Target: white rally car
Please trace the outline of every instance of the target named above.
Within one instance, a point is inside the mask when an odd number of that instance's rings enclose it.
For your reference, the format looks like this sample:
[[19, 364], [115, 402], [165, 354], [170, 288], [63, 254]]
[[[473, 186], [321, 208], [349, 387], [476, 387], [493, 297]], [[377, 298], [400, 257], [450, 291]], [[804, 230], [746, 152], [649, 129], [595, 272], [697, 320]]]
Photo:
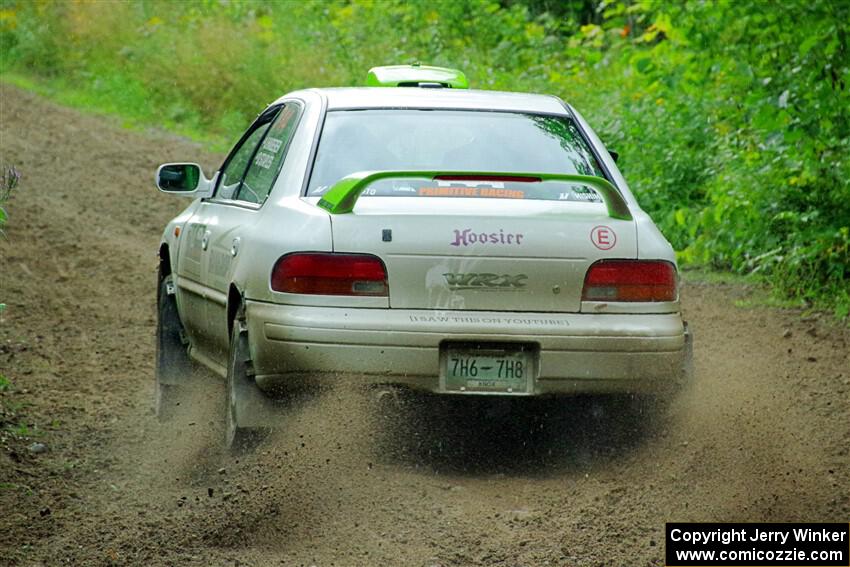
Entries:
[[681, 316], [674, 251], [630, 192], [611, 155], [577, 111], [554, 96], [469, 90], [460, 71], [415, 65], [371, 69], [366, 88], [304, 89], [279, 98], [257, 117], [210, 180], [196, 164], [165, 164], [156, 172], [159, 190], [192, 197], [193, 203], [166, 226], [160, 247], [157, 393], [159, 413], [172, 411], [192, 358], [227, 379], [227, 443], [238, 445], [269, 424], [268, 399], [291, 385], [342, 380], [397, 385], [450, 395], [526, 396], [583, 393], [667, 393], [682, 384], [689, 374], [690, 337]]

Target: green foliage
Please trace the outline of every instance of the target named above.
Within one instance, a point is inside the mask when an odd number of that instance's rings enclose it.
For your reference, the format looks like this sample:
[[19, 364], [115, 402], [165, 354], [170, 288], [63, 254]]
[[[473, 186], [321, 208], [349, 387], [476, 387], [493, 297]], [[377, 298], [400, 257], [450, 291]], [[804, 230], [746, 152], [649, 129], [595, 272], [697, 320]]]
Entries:
[[26, 404], [14, 400], [14, 384], [5, 376], [0, 373], [0, 442], [8, 435], [21, 438], [28, 437], [31, 433], [30, 429], [21, 421], [21, 413]]
[[662, 2], [651, 0], [422, 0], [330, 0], [326, 2], [201, 1], [177, 3], [163, 0], [111, 3], [34, 0], [0, 0], [0, 43], [3, 71], [36, 78], [76, 105], [122, 114], [141, 124], [156, 124], [183, 132], [203, 132], [214, 137], [235, 138], [264, 104], [285, 92], [301, 87], [363, 84], [367, 68], [377, 65], [420, 62], [461, 68], [475, 88], [552, 92], [577, 106], [621, 157], [620, 164], [644, 208], [654, 217], [685, 263], [758, 274], [782, 293], [846, 317], [850, 308], [850, 57], [850, 3], [827, 0], [793, 0], [773, 5], [758, 0]]
[[[3, 228], [8, 220], [8, 214], [6, 210], [6, 204], [19, 183], [21, 176], [15, 167], [11, 166], [3, 171], [2, 175], [0, 175], [0, 235], [4, 235]], [[0, 304], [0, 312], [6, 305]]]

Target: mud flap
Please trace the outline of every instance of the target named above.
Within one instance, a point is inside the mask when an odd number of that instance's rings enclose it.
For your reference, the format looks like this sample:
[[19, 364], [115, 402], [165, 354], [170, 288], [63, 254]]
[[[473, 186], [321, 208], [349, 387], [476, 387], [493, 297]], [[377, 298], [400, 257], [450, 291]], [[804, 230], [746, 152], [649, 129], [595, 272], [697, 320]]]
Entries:
[[233, 331], [235, 335], [231, 347], [235, 349], [238, 360], [231, 361], [230, 376], [231, 386], [234, 394], [230, 402], [233, 406], [233, 416], [236, 426], [240, 429], [272, 429], [276, 423], [275, 415], [279, 410], [276, 406], [275, 401], [264, 394], [257, 385], [254, 377], [253, 366], [248, 347], [247, 330], [243, 321], [237, 321], [238, 328]]
[[686, 321], [684, 324], [685, 349], [682, 372], [681, 387], [685, 388], [692, 384], [694, 377], [693, 348], [693, 333], [688, 323]]
[[264, 394], [256, 384], [252, 376], [246, 376], [242, 379], [234, 381], [236, 392], [235, 408], [236, 420], [240, 428], [263, 429], [273, 429], [276, 421], [276, 415], [280, 410], [276, 405], [275, 401]]
[[166, 276], [160, 284], [158, 299], [158, 307], [156, 357], [156, 378], [159, 385], [175, 386], [184, 384], [191, 375], [192, 369], [187, 350], [187, 343], [174, 296], [174, 286], [171, 276]]

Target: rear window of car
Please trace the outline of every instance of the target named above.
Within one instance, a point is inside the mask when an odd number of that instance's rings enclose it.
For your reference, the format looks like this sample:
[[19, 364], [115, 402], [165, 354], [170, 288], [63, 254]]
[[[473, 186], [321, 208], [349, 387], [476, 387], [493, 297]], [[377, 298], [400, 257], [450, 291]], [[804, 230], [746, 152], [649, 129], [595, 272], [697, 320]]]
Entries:
[[[602, 169], [575, 123], [568, 117], [536, 115], [510, 112], [394, 109], [332, 111], [327, 114], [307, 192], [307, 196], [320, 196], [339, 180], [355, 172], [385, 170], [450, 172], [529, 173], [575, 174], [604, 177]], [[601, 198], [588, 186], [570, 182], [527, 183], [507, 181], [433, 181], [416, 183], [409, 180], [384, 179], [371, 185], [363, 196], [417, 196], [514, 198], [601, 202]], [[489, 187], [487, 191], [471, 191], [482, 185]]]

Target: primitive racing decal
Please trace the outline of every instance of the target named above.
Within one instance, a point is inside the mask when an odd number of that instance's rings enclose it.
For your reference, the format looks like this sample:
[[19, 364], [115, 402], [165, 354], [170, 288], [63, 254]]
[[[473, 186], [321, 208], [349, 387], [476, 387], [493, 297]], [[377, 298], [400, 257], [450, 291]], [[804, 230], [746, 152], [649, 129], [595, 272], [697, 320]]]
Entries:
[[375, 181], [362, 191], [361, 196], [410, 196], [440, 198], [474, 198], [524, 200], [540, 200], [585, 203], [603, 203], [602, 199], [594, 189], [580, 183], [549, 181], [540, 183], [520, 182], [492, 182], [424, 180], [418, 182], [409, 180], [387, 179]]
[[461, 187], [422, 187], [418, 189], [418, 195], [422, 196], [443, 197], [471, 197], [494, 198], [525, 199], [525, 191], [495, 188]]

